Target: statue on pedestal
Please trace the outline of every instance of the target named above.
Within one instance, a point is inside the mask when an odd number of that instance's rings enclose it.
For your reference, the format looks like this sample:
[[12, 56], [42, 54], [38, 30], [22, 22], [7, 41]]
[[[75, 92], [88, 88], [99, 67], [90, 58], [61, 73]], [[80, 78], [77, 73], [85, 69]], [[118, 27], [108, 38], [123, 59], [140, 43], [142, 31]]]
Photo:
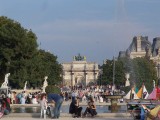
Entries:
[[27, 82], [26, 80], [24, 87], [24, 91], [25, 91], [27, 86]]
[[155, 88], [155, 80], [153, 80], [153, 88]]
[[5, 79], [1, 86], [1, 88], [8, 88], [8, 78], [10, 75], [10, 73], [8, 73], [5, 75]]
[[126, 78], [125, 87], [128, 86], [130, 86], [130, 80], [129, 82], [130, 75], [131, 74], [127, 73], [125, 75]]
[[44, 93], [45, 93], [45, 89], [48, 85], [47, 78], [48, 80], [48, 76], [45, 76], [44, 79], [45, 79], [43, 84], [42, 91]]

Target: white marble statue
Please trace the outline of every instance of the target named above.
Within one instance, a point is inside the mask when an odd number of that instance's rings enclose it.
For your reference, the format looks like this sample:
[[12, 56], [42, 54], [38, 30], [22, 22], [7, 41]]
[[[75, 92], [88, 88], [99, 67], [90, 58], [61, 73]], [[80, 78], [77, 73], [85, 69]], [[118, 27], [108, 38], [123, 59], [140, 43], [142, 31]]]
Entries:
[[130, 74], [128, 73], [125, 74], [126, 79], [125, 86], [130, 86], [130, 80], [129, 82]]
[[27, 82], [26, 80], [24, 87], [24, 92], [26, 90], [27, 86]]
[[153, 80], [153, 88], [155, 88], [155, 80]]
[[47, 78], [48, 80], [48, 76], [45, 76], [44, 79], [42, 90], [43, 93], [45, 93], [45, 89], [48, 85]]
[[1, 88], [8, 88], [8, 78], [10, 75], [10, 73], [8, 73], [5, 75], [5, 79], [1, 86]]

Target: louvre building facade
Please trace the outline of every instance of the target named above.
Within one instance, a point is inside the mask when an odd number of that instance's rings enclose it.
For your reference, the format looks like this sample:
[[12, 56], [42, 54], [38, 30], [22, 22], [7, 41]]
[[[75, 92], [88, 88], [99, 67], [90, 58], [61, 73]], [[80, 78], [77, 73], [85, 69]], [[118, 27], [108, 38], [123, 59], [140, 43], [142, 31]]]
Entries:
[[159, 79], [160, 77], [160, 37], [157, 37], [153, 39], [153, 43], [152, 43], [149, 41], [147, 36], [143, 37], [144, 36], [135, 36], [132, 41], [130, 45], [126, 51], [121, 51], [119, 52], [119, 56], [117, 57], [121, 58], [124, 57], [128, 57], [132, 59], [138, 57], [146, 57], [151, 60], [152, 60], [156, 63], [157, 67], [156, 70], [157, 68], [157, 75]]

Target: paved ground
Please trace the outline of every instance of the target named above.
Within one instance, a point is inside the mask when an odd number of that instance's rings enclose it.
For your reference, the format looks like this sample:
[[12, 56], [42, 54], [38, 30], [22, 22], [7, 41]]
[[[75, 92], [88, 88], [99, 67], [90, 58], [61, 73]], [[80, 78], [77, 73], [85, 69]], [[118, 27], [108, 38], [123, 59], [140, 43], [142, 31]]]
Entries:
[[[95, 118], [97, 117], [93, 118], [77, 118], [65, 117], [61, 117], [58, 119], [56, 120], [76, 120], [74, 119], [79, 120], [94, 120], [92, 119], [97, 120], [133, 120], [133, 119], [125, 117], [126, 118], [122, 117], [104, 117], [100, 118], [100, 117]], [[8, 117], [6, 116], [0, 119], [5, 120], [43, 120], [45, 119], [39, 118], [25, 117]], [[51, 118], [47, 118], [47, 120], [51, 120]]]
[[[71, 114], [64, 113], [60, 116], [59, 120], [73, 120], [77, 119], [78, 120], [133, 120], [130, 114], [128, 113], [103, 113], [99, 114], [93, 118], [90, 116], [88, 116], [84, 118], [73, 118]], [[9, 115], [5, 115], [1, 118], [4, 120], [45, 120], [42, 118], [40, 118], [40, 113], [10, 113]], [[48, 117], [45, 119], [50, 120], [52, 119], [47, 116]]]

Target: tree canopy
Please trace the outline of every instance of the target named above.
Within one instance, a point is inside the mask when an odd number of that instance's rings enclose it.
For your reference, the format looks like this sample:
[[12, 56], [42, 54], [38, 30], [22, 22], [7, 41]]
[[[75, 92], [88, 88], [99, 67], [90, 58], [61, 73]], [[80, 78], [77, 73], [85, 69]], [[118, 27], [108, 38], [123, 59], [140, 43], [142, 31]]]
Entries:
[[2, 84], [4, 77], [5, 74], [9, 72], [11, 75], [9, 78], [9, 83], [12, 87], [17, 88], [23, 88], [25, 81], [29, 81], [27, 87], [41, 87], [43, 83], [44, 79], [44, 76], [48, 76], [48, 80], [49, 84], [54, 84], [61, 81], [60, 75], [61, 71], [62, 71], [61, 66], [57, 61], [57, 57], [50, 53], [43, 50], [39, 50], [38, 48], [37, 39], [36, 35], [31, 31], [33, 30], [28, 30], [22, 27], [21, 24], [15, 21], [1, 15], [0, 20], [0, 75], [1, 73], [0, 79]]
[[144, 57], [145, 58], [140, 58], [139, 57], [132, 59], [127, 59], [129, 58], [124, 59], [124, 63], [126, 72], [129, 72], [130, 74], [130, 78], [131, 84], [135, 84], [137, 88], [140, 88], [142, 85], [144, 83], [148, 91], [152, 91], [153, 87], [153, 80], [157, 80], [158, 79], [157, 77], [157, 73], [155, 67], [155, 63], [154, 65], [153, 61], [149, 60]]
[[[131, 87], [133, 84], [139, 89], [142, 85], [144, 83], [146, 87], [149, 92], [153, 89], [153, 80], [157, 80], [157, 75], [155, 67], [155, 64], [151, 61], [145, 58], [137, 58], [133, 59], [125, 58], [120, 58], [122, 59], [117, 59], [115, 62], [115, 85], [122, 86], [124, 86], [126, 78], [125, 77], [125, 73], [129, 73], [130, 74], [130, 78], [129, 79], [131, 83]], [[99, 78], [99, 82], [100, 84], [100, 80], [103, 85], [108, 84], [113, 84], [113, 60], [106, 60], [106, 63], [101, 66], [102, 71], [103, 69], [103, 73]]]
[[125, 74], [124, 69], [123, 62], [119, 60], [113, 61], [115, 60], [106, 60], [106, 63], [101, 66], [101, 68], [103, 72], [102, 76], [100, 76], [99, 81], [102, 81], [100, 82], [104, 85], [109, 84], [113, 84], [113, 70], [114, 68], [113, 65], [115, 61], [115, 72], [114, 70], [115, 76], [114, 76], [115, 78], [114, 83], [117, 85], [124, 85], [125, 81]]

